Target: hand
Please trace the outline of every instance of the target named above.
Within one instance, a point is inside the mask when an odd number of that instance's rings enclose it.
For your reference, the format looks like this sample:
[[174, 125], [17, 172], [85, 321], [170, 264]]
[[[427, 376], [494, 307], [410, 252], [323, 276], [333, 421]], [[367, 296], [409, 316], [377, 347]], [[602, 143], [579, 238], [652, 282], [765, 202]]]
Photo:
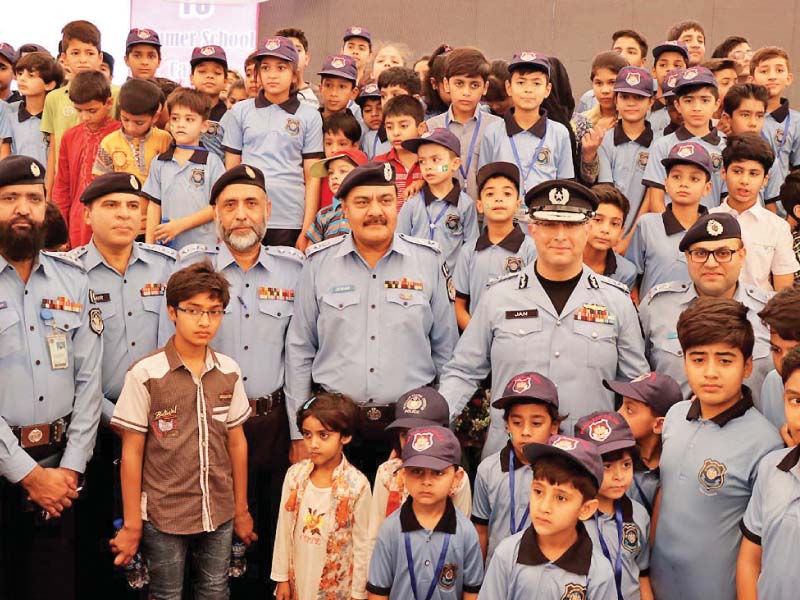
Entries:
[[42, 507], [51, 517], [59, 517], [64, 509], [71, 507], [72, 501], [78, 497], [77, 486], [77, 474], [74, 478], [69, 474], [74, 472], [67, 469], [57, 468], [43, 468], [37, 465], [26, 477], [22, 479], [21, 484], [28, 494], [28, 499]]
[[717, 130], [728, 136], [731, 132], [731, 125], [730, 118], [727, 114], [723, 113], [716, 126]]
[[175, 237], [183, 233], [184, 229], [181, 224], [181, 219], [175, 219], [164, 223], [162, 223], [157, 226], [154, 233], [155, 240], [164, 244], [167, 244], [173, 241]]
[[245, 512], [234, 517], [234, 532], [236, 536], [241, 539], [245, 546], [250, 546], [251, 543], [258, 540], [257, 534], [253, 531], [254, 525], [252, 517], [248, 511]]
[[424, 180], [420, 180], [415, 182], [410, 183], [405, 189], [402, 195], [403, 200], [406, 200], [420, 192], [424, 185]]
[[304, 441], [302, 440], [292, 440], [291, 445], [289, 456], [289, 460], [291, 464], [294, 464], [309, 457], [309, 454]]
[[296, 241], [295, 246], [296, 249], [304, 253], [309, 244], [309, 240], [303, 231]]
[[581, 154], [584, 162], [591, 162], [595, 160], [597, 156], [597, 151], [607, 130], [598, 124], [584, 135], [581, 142]]
[[142, 529], [135, 529], [123, 526], [109, 543], [112, 553], [116, 554], [114, 561], [114, 565], [119, 566], [125, 566], [129, 564], [137, 552], [142, 535]]
[[780, 434], [782, 439], [785, 444], [789, 447], [797, 446], [800, 440], [795, 439], [788, 427], [788, 424], [784, 424], [780, 429]]
[[292, 600], [291, 589], [288, 581], [286, 582], [279, 582], [276, 587], [275, 594], [275, 600]]
[[71, 484], [71, 486], [77, 491], [79, 479], [79, 474], [75, 471], [71, 469], [63, 467], [59, 467], [57, 470], [61, 471]]

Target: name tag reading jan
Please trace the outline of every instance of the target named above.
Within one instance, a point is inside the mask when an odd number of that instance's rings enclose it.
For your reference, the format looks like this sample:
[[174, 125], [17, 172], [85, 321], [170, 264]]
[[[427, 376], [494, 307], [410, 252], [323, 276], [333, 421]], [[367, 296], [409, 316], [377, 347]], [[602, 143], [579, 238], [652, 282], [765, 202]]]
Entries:
[[55, 332], [46, 336], [52, 369], [56, 370], [68, 368], [68, 360], [67, 337], [63, 332]]

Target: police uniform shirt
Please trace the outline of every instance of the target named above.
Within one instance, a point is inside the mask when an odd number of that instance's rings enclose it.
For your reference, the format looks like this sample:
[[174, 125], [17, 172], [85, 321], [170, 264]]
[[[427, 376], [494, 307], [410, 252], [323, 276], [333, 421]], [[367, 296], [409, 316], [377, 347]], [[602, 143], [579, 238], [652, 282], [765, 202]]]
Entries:
[[780, 429], [786, 423], [784, 399], [783, 395], [784, 391], [784, 387], [781, 375], [774, 369], [767, 373], [762, 384], [760, 398], [760, 411], [776, 428]]
[[[15, 102], [7, 105], [6, 109], [10, 135], [4, 136], [0, 130], [0, 137], [10, 137], [11, 141], [11, 153], [17, 155], [25, 155], [35, 158], [41, 163], [46, 165], [47, 161], [48, 147], [45, 134], [41, 132], [41, 115], [31, 115], [26, 109], [24, 101]], [[0, 129], [4, 118], [0, 116]]]
[[615, 514], [606, 514], [598, 511], [595, 516], [583, 522], [596, 550], [602, 548], [599, 536], [602, 535], [610, 556], [604, 557], [613, 569], [616, 563], [618, 554], [622, 553], [621, 564], [621, 597], [625, 600], [640, 600], [640, 577], [649, 576], [649, 541], [650, 517], [644, 507], [626, 496], [614, 502], [621, 508], [622, 524], [622, 540], [620, 541]]
[[658, 139], [666, 134], [666, 130], [671, 122], [669, 112], [665, 107], [657, 110], [652, 111], [648, 117], [648, 120], [652, 128], [654, 139]]
[[604, 271], [602, 274], [624, 284], [630, 290], [632, 290], [638, 276], [638, 268], [628, 259], [610, 250], [606, 253], [606, 262]]
[[502, 161], [516, 164], [520, 170], [520, 178], [522, 194], [544, 181], [556, 179], [573, 179], [575, 175], [569, 133], [564, 125], [547, 118], [547, 112], [542, 108], [539, 121], [527, 130], [523, 130], [514, 119], [511, 108], [504, 116], [502, 126], [488, 129], [483, 137], [478, 168], [493, 162]]
[[493, 560], [489, 563], [478, 600], [517, 600], [525, 598], [534, 598], [544, 600], [617, 600], [613, 569], [597, 547], [595, 548], [583, 524], [577, 523], [578, 539], [558, 560], [551, 561], [541, 553], [533, 526], [504, 540], [498, 545]]
[[[442, 375], [440, 391], [451, 406], [451, 416], [459, 414], [481, 380], [492, 371], [492, 397], [500, 397], [507, 382], [518, 373], [532, 371], [545, 375], [559, 386], [560, 412], [570, 415], [561, 426], [568, 435], [578, 417], [597, 410], [614, 410], [614, 394], [601, 386], [602, 379], [630, 379], [650, 370], [644, 355], [644, 346], [635, 307], [622, 285], [584, 267], [575, 288], [561, 312], [557, 313], [536, 275], [534, 263], [517, 275], [500, 279], [486, 290]], [[500, 450], [507, 440], [501, 409], [492, 408], [488, 437], [483, 452], [483, 458]]]
[[[473, 510], [471, 519], [474, 523], [488, 527], [488, 538], [486, 564], [489, 564], [497, 546], [500, 542], [511, 535], [510, 476], [510, 453], [514, 451], [510, 442], [502, 450], [487, 457], [478, 466], [473, 497]], [[524, 528], [530, 524], [528, 513], [533, 472], [529, 466], [514, 457], [514, 515], [516, 528]]]
[[660, 471], [659, 466], [651, 469], [644, 464], [639, 458], [634, 459], [634, 470], [633, 481], [627, 492], [628, 497], [642, 505], [646, 510], [648, 514], [652, 515], [655, 499], [660, 486]]
[[[174, 145], [152, 162], [149, 175], [143, 186], [143, 190], [155, 202], [161, 206], [162, 221], [169, 221], [192, 215], [209, 206], [209, 200], [211, 189], [216, 181], [225, 171], [224, 165], [218, 157], [207, 150], [195, 150], [182, 166], [174, 157]], [[213, 220], [181, 233], [168, 245], [177, 250], [189, 244], [215, 245], [217, 240], [216, 226]]]
[[322, 137], [322, 120], [319, 112], [308, 105], [299, 101], [295, 95], [280, 105], [271, 104], [262, 93], [255, 98], [239, 102], [223, 116], [221, 124], [224, 129], [224, 150], [241, 156], [242, 162], [260, 168], [263, 172], [268, 183], [271, 206], [270, 227], [274, 229], [298, 229], [302, 227], [305, 208], [305, 183], [303, 160], [324, 157]]
[[360, 147], [370, 161], [376, 156], [387, 153], [393, 148], [388, 139], [382, 126], [379, 129], [373, 130], [368, 129], [363, 133], [361, 138]]
[[[684, 398], [688, 398], [692, 392], [687, 380], [684, 368], [684, 358], [679, 341], [676, 327], [680, 314], [693, 303], [698, 296], [696, 288], [689, 280], [670, 282], [653, 287], [647, 295], [642, 297], [639, 308], [639, 315], [645, 340], [645, 350], [652, 370], [670, 375], [679, 383]], [[755, 340], [753, 351], [753, 374], [744, 382], [753, 392], [755, 406], [761, 407], [759, 398], [762, 383], [768, 372], [773, 368], [769, 340], [769, 331], [757, 314], [773, 294], [752, 286], [739, 284], [732, 298], [748, 307], [748, 318], [754, 330]]]
[[521, 271], [526, 266], [533, 263], [537, 255], [536, 247], [532, 239], [524, 234], [520, 227], [514, 227], [511, 233], [497, 244], [492, 244], [485, 228], [474, 243], [464, 244], [460, 250], [453, 274], [456, 296], [466, 300], [469, 308], [473, 311], [490, 281], [503, 276]]
[[12, 113], [10, 108], [10, 104], [5, 103], [0, 103], [0, 141], [5, 142], [11, 142], [13, 136], [11, 126], [11, 119]]
[[757, 584], [758, 598], [778, 600], [796, 598], [798, 580], [795, 561], [800, 554], [800, 516], [798, 512], [800, 505], [800, 446], [787, 449], [779, 449], [766, 455], [759, 465], [757, 479], [741, 525], [741, 531], [748, 540], [762, 548], [761, 569]]
[[208, 121], [208, 127], [207, 131], [201, 134], [201, 141], [202, 145], [210, 150], [220, 161], [224, 161], [224, 151], [223, 147], [224, 131], [224, 127], [221, 122], [223, 117], [227, 111], [227, 104], [222, 100], [220, 100], [212, 109]]
[[[3, 384], [0, 388], [0, 474], [12, 483], [18, 482], [34, 468], [36, 463], [20, 446], [10, 427], [50, 423], [60, 418], [72, 415], [66, 432], [68, 440], [59, 465], [82, 473], [92, 454], [101, 408], [100, 366], [102, 355], [102, 323], [88, 307], [88, 278], [79, 263], [64, 255], [53, 253], [40, 253], [25, 285], [14, 268], [0, 255], [0, 370], [3, 374]], [[65, 335], [67, 368], [53, 368], [47, 336]]]
[[440, 559], [445, 537], [451, 535], [442, 569], [430, 600], [460, 600], [463, 593], [474, 593], [479, 592], [483, 578], [483, 560], [477, 533], [467, 517], [460, 513], [449, 498], [443, 516], [433, 530], [426, 530], [419, 523], [412, 509], [413, 498], [409, 498], [402, 506], [388, 517], [381, 526], [370, 561], [367, 591], [374, 594], [387, 596], [392, 600], [407, 600], [415, 597], [412, 589], [405, 544], [405, 535], [409, 537], [418, 598], [424, 598], [433, 581]]
[[575, 109], [575, 113], [583, 113], [591, 109], [598, 103], [593, 88], [588, 90], [581, 96]]
[[[311, 396], [311, 380], [328, 390], [346, 394], [359, 403], [391, 404], [409, 389], [429, 384], [440, 373], [445, 361], [451, 357], [458, 333], [448, 290], [449, 279], [438, 244], [396, 233], [390, 249], [372, 270], [356, 251], [351, 234], [324, 241], [309, 248], [294, 305], [294, 313], [287, 335], [287, 407], [290, 416]], [[301, 437], [293, 418], [289, 418], [293, 440]]]
[[649, 122], [645, 121], [645, 129], [636, 140], [629, 139], [622, 127], [621, 123], [617, 124], [614, 129], [607, 131], [603, 138], [598, 151], [599, 165], [598, 183], [611, 183], [621, 191], [629, 201], [630, 209], [625, 221], [623, 229], [625, 236], [631, 231], [639, 211], [646, 189], [642, 182], [643, 177], [649, 158], [649, 149], [653, 141], [653, 131]]
[[[777, 201], [781, 185], [790, 171], [800, 165], [800, 112], [790, 109], [788, 100], [782, 97], [780, 107], [774, 111], [766, 114], [762, 128], [762, 135], [770, 144], [777, 157], [769, 174], [769, 178], [764, 193], [766, 203], [773, 203]], [[782, 209], [780, 202], [776, 205]]]
[[478, 237], [477, 213], [473, 200], [465, 193], [461, 191], [458, 181], [454, 179], [452, 190], [442, 198], [435, 197], [427, 183], [424, 184], [422, 190], [407, 200], [398, 213], [396, 232], [438, 242], [449, 270], [453, 270], [460, 250], [464, 244], [473, 244]]
[[[715, 129], [701, 138], [693, 135], [681, 125], [674, 133], [666, 134], [653, 142], [650, 147], [650, 155], [644, 173], [642, 182], [645, 187], [654, 187], [665, 191], [666, 170], [661, 161], [667, 157], [672, 147], [679, 143], [691, 140], [703, 146], [710, 154], [712, 165], [712, 173], [711, 178], [712, 188], [709, 194], [701, 197], [701, 204], [707, 208], [712, 208], [719, 205], [724, 182], [721, 175], [722, 163], [722, 152], [726, 144], [726, 138]], [[669, 195], [665, 193], [665, 204], [671, 201]]]
[[124, 273], [119, 273], [105, 261], [95, 245], [92, 240], [86, 245], [69, 252], [71, 257], [81, 262], [89, 276], [89, 292], [83, 300], [90, 308], [99, 310], [104, 323], [102, 364], [103, 418], [105, 423], [110, 422], [115, 403], [122, 389], [126, 372], [133, 363], [158, 348], [158, 334], [160, 314], [164, 306], [166, 284], [172, 271], [175, 260], [175, 251], [159, 246], [134, 242], [130, 259]]
[[778, 431], [753, 407], [748, 388], [742, 387], [744, 396], [738, 403], [710, 420], [702, 419], [699, 401], [683, 401], [674, 405], [666, 415], [662, 437], [663, 448], [660, 463], [661, 484], [662, 488], [656, 539], [651, 554], [651, 582], [656, 598], [714, 598], [720, 600], [734, 600], [736, 596], [735, 581], [736, 563], [741, 537], [739, 525], [752, 492], [760, 460], [768, 453], [782, 446]]

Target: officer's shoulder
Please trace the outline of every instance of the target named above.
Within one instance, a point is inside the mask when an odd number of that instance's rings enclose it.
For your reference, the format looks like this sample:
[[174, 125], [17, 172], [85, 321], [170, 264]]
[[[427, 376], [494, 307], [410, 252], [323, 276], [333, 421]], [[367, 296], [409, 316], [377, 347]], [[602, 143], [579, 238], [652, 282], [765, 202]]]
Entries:
[[599, 274], [593, 273], [588, 276], [588, 282], [589, 286], [596, 289], [600, 289], [604, 287], [609, 287], [614, 288], [627, 295], [630, 293], [626, 285], [609, 277]]
[[72, 249], [64, 254], [78, 261], [88, 252], [88, 245], [84, 245]]
[[400, 233], [398, 237], [402, 240], [414, 245], [426, 248], [436, 254], [441, 254], [441, 247], [439, 243], [433, 240], [429, 240]]
[[295, 248], [286, 246], [265, 246], [265, 251], [268, 255], [278, 257], [276, 258], [290, 260], [301, 265], [305, 262], [305, 255], [300, 251]]
[[647, 294], [646, 299], [648, 303], [658, 296], [661, 295], [679, 293], [684, 293], [690, 286], [689, 282], [681, 281], [673, 281], [656, 285], [651, 288]]
[[207, 246], [203, 244], [189, 244], [180, 249], [177, 253], [177, 259], [179, 262], [183, 262], [197, 254], [216, 254], [216, 248]]
[[310, 246], [306, 250], [306, 258], [310, 258], [320, 252], [337, 245], [343, 242], [346, 236], [342, 235], [326, 239]]
[[78, 269], [82, 272], [87, 273], [83, 265], [78, 258], [71, 256], [69, 252], [59, 252], [43, 251], [42, 254], [53, 259], [62, 264], [65, 264]]
[[176, 250], [162, 245], [154, 244], [150, 244], [142, 242], [136, 242], [139, 248], [145, 251], [154, 253], [168, 258], [174, 261], [177, 259], [178, 253]]
[[745, 294], [750, 298], [754, 300], [761, 305], [765, 305], [774, 294], [774, 292], [769, 292], [755, 286], [747, 285], [744, 288]]
[[502, 282], [518, 278], [522, 275], [519, 273], [509, 273], [504, 275], [489, 279], [486, 284], [486, 287], [489, 288], [494, 286]]

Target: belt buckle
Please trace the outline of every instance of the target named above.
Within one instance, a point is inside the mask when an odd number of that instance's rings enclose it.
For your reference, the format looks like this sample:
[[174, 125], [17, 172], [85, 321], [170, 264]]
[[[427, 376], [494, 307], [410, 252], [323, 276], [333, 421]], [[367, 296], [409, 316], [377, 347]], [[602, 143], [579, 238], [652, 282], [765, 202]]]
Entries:
[[268, 415], [272, 410], [274, 406], [273, 397], [273, 393], [268, 395], [264, 396], [260, 399], [262, 406], [262, 415]]
[[366, 413], [366, 417], [369, 421], [373, 421], [373, 422], [381, 420], [382, 415], [381, 411], [377, 408], [373, 406], [367, 409]]
[[50, 443], [50, 425], [32, 425], [30, 426], [22, 426], [20, 432], [20, 444], [22, 448], [32, 448], [42, 446]]

